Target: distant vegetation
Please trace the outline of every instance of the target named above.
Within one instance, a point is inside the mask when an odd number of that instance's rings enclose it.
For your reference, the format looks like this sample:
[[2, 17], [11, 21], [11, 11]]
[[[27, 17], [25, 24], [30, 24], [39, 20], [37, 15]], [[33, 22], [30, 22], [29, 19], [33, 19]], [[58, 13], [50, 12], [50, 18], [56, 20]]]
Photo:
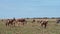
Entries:
[[[35, 17], [31, 19], [60, 19], [60, 17], [50, 17], [52, 18], [46, 17], [36, 17], [38, 18]], [[29, 19], [31, 18], [26, 18]]]

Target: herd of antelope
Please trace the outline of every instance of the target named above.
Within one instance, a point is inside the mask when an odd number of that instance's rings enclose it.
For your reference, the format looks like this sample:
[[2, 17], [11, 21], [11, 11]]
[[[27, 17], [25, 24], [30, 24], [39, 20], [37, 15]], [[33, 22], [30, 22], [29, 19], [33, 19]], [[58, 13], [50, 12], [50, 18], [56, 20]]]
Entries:
[[[7, 19], [5, 25], [7, 26], [14, 25], [14, 27], [16, 23], [21, 24], [24, 26], [26, 23], [27, 25], [27, 20], [25, 19], [18, 19], [12, 18], [14, 19]], [[46, 28], [48, 23], [48, 20], [44, 19], [46, 20], [38, 20], [37, 23], [40, 23], [43, 28], [43, 25], [45, 29]], [[32, 23], [33, 23], [37, 20], [33, 19]], [[55, 23], [59, 23], [60, 21], [60, 20], [56, 20], [58, 21]]]

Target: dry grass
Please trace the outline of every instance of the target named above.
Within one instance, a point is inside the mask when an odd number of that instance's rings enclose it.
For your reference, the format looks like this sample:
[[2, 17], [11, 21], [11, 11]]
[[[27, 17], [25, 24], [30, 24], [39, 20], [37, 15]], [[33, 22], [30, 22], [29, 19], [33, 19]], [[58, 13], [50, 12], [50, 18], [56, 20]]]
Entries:
[[0, 34], [60, 34], [60, 24], [56, 24], [55, 21], [49, 21], [48, 25], [46, 29], [42, 28], [39, 23], [36, 22], [34, 23], [29, 22], [32, 21], [30, 20], [31, 21], [27, 20], [30, 21], [24, 26], [15, 26], [17, 27], [10, 26], [6, 27], [4, 23], [0, 21]]

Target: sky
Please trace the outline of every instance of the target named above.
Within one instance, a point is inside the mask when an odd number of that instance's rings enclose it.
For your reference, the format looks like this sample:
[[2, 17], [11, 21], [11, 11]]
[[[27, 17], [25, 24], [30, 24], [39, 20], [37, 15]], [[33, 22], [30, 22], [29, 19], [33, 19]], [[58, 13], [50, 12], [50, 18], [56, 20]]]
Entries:
[[14, 18], [12, 17], [19, 18], [25, 18], [30, 17], [28, 18], [39, 17], [60, 17], [60, 0], [0, 0], [0, 18]]

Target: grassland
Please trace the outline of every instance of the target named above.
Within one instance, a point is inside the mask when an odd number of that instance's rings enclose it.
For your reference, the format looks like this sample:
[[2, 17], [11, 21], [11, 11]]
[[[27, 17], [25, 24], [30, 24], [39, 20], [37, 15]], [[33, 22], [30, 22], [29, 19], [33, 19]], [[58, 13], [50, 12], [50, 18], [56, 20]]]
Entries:
[[52, 19], [49, 20], [47, 28], [45, 29], [42, 27], [41, 27], [39, 23], [35, 22], [36, 23], [31, 23], [31, 18], [28, 23], [23, 26], [14, 26], [16, 27], [10, 26], [6, 27], [4, 22], [0, 21], [0, 34], [60, 34], [60, 24], [56, 24], [55, 19], [54, 20]]

